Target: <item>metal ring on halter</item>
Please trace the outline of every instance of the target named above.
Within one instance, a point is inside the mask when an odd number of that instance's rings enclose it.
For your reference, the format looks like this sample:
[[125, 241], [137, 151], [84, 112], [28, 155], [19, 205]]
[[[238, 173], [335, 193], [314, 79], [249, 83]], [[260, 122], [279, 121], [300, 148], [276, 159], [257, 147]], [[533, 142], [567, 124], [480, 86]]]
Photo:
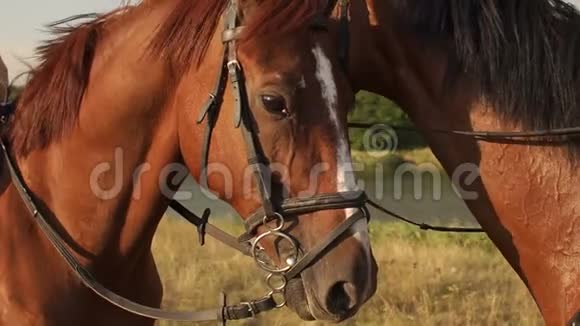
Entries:
[[[281, 291], [277, 291], [273, 290], [269, 292], [266, 297], [268, 297], [272, 299], [276, 305], [275, 308], [281, 308], [285, 306], [287, 302], [283, 292]], [[283, 299], [284, 300], [280, 303], [277, 303], [274, 297], [275, 294], [279, 294], [282, 295]]]
[[292, 247], [293, 255], [288, 257], [294, 257], [297, 261], [299, 253], [298, 247], [294, 240], [286, 234], [276, 231], [269, 231], [260, 235], [256, 238], [252, 244], [251, 251], [252, 256], [260, 268], [268, 272], [276, 274], [287, 272], [293, 265], [288, 265], [282, 268], [278, 268], [274, 267], [267, 263], [259, 259], [257, 252], [259, 241], [269, 236], [279, 237], [288, 241]]
[[[284, 291], [287, 285], [287, 281], [285, 275], [281, 274], [270, 273], [266, 278], [266, 282], [268, 286], [271, 290], [276, 291]], [[281, 281], [281, 285], [277, 286], [275, 286], [272, 282], [274, 276], [279, 278]], [[275, 277], [273, 281], [276, 281]]]
[[271, 217], [265, 216], [264, 215], [262, 222], [265, 227], [269, 229], [267, 230], [274, 232], [281, 231], [285, 225], [285, 221], [283, 216], [280, 214], [275, 212], [273, 216], [276, 218], [277, 222], [278, 222], [276, 227], [272, 228], [270, 227], [268, 223], [269, 221], [267, 220]]

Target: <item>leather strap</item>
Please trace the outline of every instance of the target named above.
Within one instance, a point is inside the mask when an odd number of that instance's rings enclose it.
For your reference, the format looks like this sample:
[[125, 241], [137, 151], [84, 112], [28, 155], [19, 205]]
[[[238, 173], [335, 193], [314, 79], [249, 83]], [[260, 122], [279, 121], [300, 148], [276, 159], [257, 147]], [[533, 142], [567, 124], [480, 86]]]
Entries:
[[174, 199], [169, 206], [185, 219], [198, 228], [204, 227], [204, 232], [219, 241], [233, 249], [234, 249], [248, 257], [252, 256], [250, 251], [251, 247], [247, 242], [241, 242], [235, 237], [229, 234], [209, 223], [204, 219], [196, 215]]
[[[456, 130], [450, 130], [431, 128], [422, 131], [429, 133], [444, 134], [456, 136], [462, 136], [472, 138], [476, 140], [495, 143], [519, 143], [528, 144], [533, 143], [536, 139], [549, 141], [545, 138], [562, 137], [576, 138], [580, 137], [580, 127], [571, 127], [567, 128], [560, 128], [548, 130], [518, 131], [478, 131]], [[381, 122], [349, 122], [347, 127], [354, 129], [368, 129], [378, 125], [384, 125], [389, 123]], [[388, 126], [395, 130], [418, 132], [416, 128], [404, 126]]]
[[346, 233], [354, 224], [363, 219], [368, 219], [369, 217], [368, 211], [363, 207], [356, 212], [356, 213], [349, 217], [329, 234], [324, 240], [319, 242], [302, 257], [285, 275], [286, 279], [290, 280], [298, 276], [302, 271], [308, 267], [334, 243], [338, 238]]
[[421, 223], [415, 222], [411, 220], [393, 212], [373, 201], [367, 198], [367, 204], [382, 212], [402, 221], [409, 224], [416, 226], [423, 230], [428, 230], [440, 232], [455, 233], [481, 233], [485, 231], [481, 228], [455, 227], [449, 227], [433, 226], [425, 223]]
[[272, 203], [269, 187], [266, 185], [268, 184], [264, 178], [268, 172], [264, 170], [266, 166], [261, 157], [263, 157], [259, 154], [254, 136], [250, 128], [253, 121], [247, 121], [252, 119], [250, 117], [251, 114], [249, 110], [244, 112], [244, 117], [242, 125], [242, 133], [245, 140], [248, 161], [248, 165], [252, 167], [257, 185], [258, 193], [260, 197], [263, 211], [265, 216], [274, 217], [274, 207]]
[[[278, 211], [282, 216], [293, 215], [298, 215], [312, 213], [317, 211], [358, 207], [363, 207], [367, 199], [365, 192], [361, 191], [352, 191], [348, 192], [318, 195], [307, 198], [292, 198], [284, 200]], [[237, 239], [240, 241], [248, 241], [256, 235], [257, 228], [263, 224], [265, 214], [264, 210], [260, 208], [244, 221], [246, 232]], [[267, 221], [274, 219], [272, 218], [266, 218]]]
[[350, 40], [349, 19], [348, 15], [350, 4], [350, 0], [339, 0], [340, 15], [339, 24], [339, 41], [338, 56], [343, 69], [343, 70], [347, 71], [349, 58]]
[[[329, 0], [326, 8], [324, 12], [324, 17], [318, 18], [320, 20], [331, 16], [338, 2], [339, 10], [339, 19], [338, 32], [339, 38], [338, 51], [338, 55], [339, 61], [344, 71], [348, 70], [348, 64], [350, 44], [350, 40], [349, 19], [348, 14], [351, 0]], [[315, 27], [321, 26], [320, 22], [316, 22]]]
[[[233, 88], [234, 104], [234, 125], [239, 128], [241, 121], [241, 114], [243, 106], [242, 91], [240, 87], [240, 82], [242, 77], [240, 64], [237, 59], [237, 55], [236, 38], [232, 38], [224, 43], [226, 54], [226, 68], [227, 66], [230, 81]], [[226, 27], [224, 33], [224, 35], [229, 32], [234, 34], [237, 27], [238, 9], [237, 4], [238, 0], [231, 0], [231, 4], [226, 14]]]
[[[196, 123], [200, 124], [207, 118], [206, 126], [204, 131], [201, 158], [201, 165], [200, 185], [209, 190], [208, 181], [208, 174], [207, 167], [208, 169], [209, 152], [211, 144], [211, 139], [213, 131], [219, 115], [219, 111], [221, 107], [223, 96], [226, 88], [227, 78], [226, 70], [224, 62], [221, 67], [216, 84], [212, 93], [210, 93], [209, 97], [201, 111]], [[225, 61], [225, 51], [224, 54], [224, 59], [221, 60]]]
[[[234, 98], [234, 125], [241, 128], [242, 134], [244, 138], [247, 152], [248, 164], [253, 169], [257, 184], [258, 191], [264, 211], [267, 216], [274, 216], [274, 211], [269, 189], [263, 177], [267, 175], [264, 169], [264, 163], [254, 137], [257, 134], [253, 127], [254, 122], [247, 101], [247, 94], [245, 94], [245, 82], [241, 65], [238, 61], [236, 50], [236, 38], [231, 38], [227, 37], [227, 31], [236, 31], [237, 21], [237, 5], [231, 6], [227, 15], [226, 30], [223, 38], [229, 40], [225, 43], [227, 55], [227, 61], [226, 65], [228, 72]], [[233, 0], [232, 3], [236, 3], [238, 0]]]
[[275, 301], [271, 296], [269, 296], [253, 301], [247, 302], [243, 302], [237, 305], [233, 306], [225, 306], [222, 312], [222, 320], [238, 320], [250, 318], [254, 317], [260, 313], [269, 311], [275, 309], [277, 305]]

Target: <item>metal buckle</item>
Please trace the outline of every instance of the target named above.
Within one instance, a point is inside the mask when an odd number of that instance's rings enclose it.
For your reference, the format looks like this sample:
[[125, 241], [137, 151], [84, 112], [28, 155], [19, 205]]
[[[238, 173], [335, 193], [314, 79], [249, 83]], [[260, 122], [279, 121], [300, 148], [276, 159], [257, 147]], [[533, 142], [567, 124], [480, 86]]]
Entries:
[[236, 59], [232, 60], [231, 60], [226, 63], [226, 68], [227, 66], [228, 70], [233, 70], [231, 69], [238, 68], [236, 69], [241, 70], [241, 66], [238, 60]]
[[240, 305], [243, 305], [248, 307], [248, 310], [251, 315], [250, 319], [256, 317], [257, 313], [254, 308], [254, 304], [250, 302], [240, 302]]

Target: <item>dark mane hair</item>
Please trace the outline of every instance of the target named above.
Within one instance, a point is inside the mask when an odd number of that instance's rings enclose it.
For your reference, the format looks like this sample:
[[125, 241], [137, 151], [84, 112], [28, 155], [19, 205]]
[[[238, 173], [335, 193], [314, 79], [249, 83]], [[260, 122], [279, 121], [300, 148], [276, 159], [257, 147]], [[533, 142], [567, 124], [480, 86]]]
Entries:
[[[12, 120], [9, 135], [13, 150], [20, 155], [26, 155], [35, 149], [43, 148], [62, 137], [73, 127], [77, 120], [83, 96], [87, 86], [96, 49], [104, 32], [111, 33], [115, 32], [113, 27], [107, 28], [110, 22], [123, 19], [140, 7], [154, 5], [155, 0], [144, 0], [141, 4], [134, 6], [126, 6], [105, 15], [79, 15], [50, 25], [50, 30], [56, 37], [42, 44], [36, 51], [41, 64], [30, 72], [31, 77], [18, 101], [18, 107]], [[156, 0], [161, 2], [170, 2], [175, 6], [153, 36], [149, 48], [152, 54], [170, 62], [175, 74], [179, 76], [196, 63], [200, 63], [229, 0]], [[245, 23], [251, 32], [245, 35], [245, 40], [267, 33], [276, 34], [284, 33], [303, 27], [304, 22], [323, 9], [325, 0], [250, 0], [256, 2], [255, 12]], [[92, 18], [73, 27], [62, 26], [82, 18]]]
[[450, 46], [448, 80], [453, 80], [460, 74], [466, 73], [480, 84], [482, 97], [492, 105], [499, 115], [528, 129], [549, 129], [580, 125], [579, 97], [580, 65], [580, 15], [572, 5], [560, 0], [395, 0], [395, 11], [401, 25], [417, 33], [427, 43]]

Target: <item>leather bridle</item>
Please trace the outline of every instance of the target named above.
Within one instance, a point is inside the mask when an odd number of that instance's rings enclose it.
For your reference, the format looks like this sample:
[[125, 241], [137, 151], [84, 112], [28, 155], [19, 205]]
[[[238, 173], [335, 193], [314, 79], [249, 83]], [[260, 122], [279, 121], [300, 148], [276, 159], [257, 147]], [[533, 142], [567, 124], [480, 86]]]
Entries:
[[[362, 220], [368, 223], [369, 215], [365, 206], [367, 199], [363, 191], [340, 192], [304, 198], [289, 198], [277, 202], [272, 199], [266, 179], [268, 165], [262, 153], [247, 97], [243, 70], [237, 56], [236, 42], [243, 28], [239, 26], [238, 9], [238, 0], [231, 0], [224, 15], [226, 24], [222, 37], [224, 48], [223, 59], [216, 85], [206, 104], [202, 109], [197, 124], [206, 122], [202, 152], [202, 174], [199, 181], [203, 187], [207, 187], [207, 166], [212, 132], [216, 122], [227, 84], [230, 79], [235, 105], [234, 126], [241, 130], [246, 147], [248, 165], [253, 168], [262, 207], [245, 220], [246, 232], [237, 238], [208, 223], [210, 210], [206, 209], [200, 218], [176, 201], [171, 201], [169, 206], [197, 227], [201, 245], [203, 245], [206, 233], [247, 256], [253, 257], [258, 267], [267, 272], [266, 283], [270, 288], [269, 294], [258, 299], [233, 305], [226, 305], [225, 295], [220, 296], [220, 306], [214, 309], [190, 312], [172, 312], [142, 305], [120, 296], [103, 286], [72, 254], [60, 234], [46, 219], [25, 183], [12, 157], [4, 140], [0, 138], [0, 145], [13, 183], [29, 212], [35, 219], [44, 234], [82, 283], [98, 295], [112, 304], [131, 313], [156, 320], [189, 321], [218, 321], [224, 324], [228, 320], [250, 318], [260, 313], [285, 306], [286, 300], [284, 296], [287, 282], [296, 277], [318, 259], [343, 235], [349, 232], [353, 225]], [[285, 225], [288, 219], [296, 219], [301, 215], [326, 210], [343, 209], [356, 208], [356, 213], [348, 217], [309, 251], [304, 252], [299, 242], [285, 232]], [[291, 252], [284, 262], [285, 266], [277, 266], [264, 252], [259, 242], [266, 237], [288, 242]], [[6, 121], [13, 111], [15, 106], [3, 105], [2, 121]], [[266, 231], [260, 234], [257, 229], [263, 226]], [[316, 28], [322, 27], [319, 21], [311, 27]]]
[[[452, 130], [428, 128], [423, 131], [428, 133], [467, 137], [475, 140], [493, 143], [520, 143], [524, 144], [543, 143], [556, 143], [569, 141], [571, 139], [580, 137], [580, 127], [563, 128], [528, 131], [480, 131], [458, 130]], [[378, 125], [384, 125], [384, 122], [349, 122], [348, 127], [354, 129], [367, 129], [375, 127]], [[416, 128], [401, 126], [388, 126], [396, 130], [401, 130], [414, 132], [418, 132]]]
[[350, 4], [351, 0], [330, 0], [325, 10], [325, 17], [330, 17], [338, 4], [338, 34], [339, 40], [337, 51], [338, 57], [341, 65], [344, 71], [348, 71], [348, 66], [350, 43], [349, 18], [349, 12]]

